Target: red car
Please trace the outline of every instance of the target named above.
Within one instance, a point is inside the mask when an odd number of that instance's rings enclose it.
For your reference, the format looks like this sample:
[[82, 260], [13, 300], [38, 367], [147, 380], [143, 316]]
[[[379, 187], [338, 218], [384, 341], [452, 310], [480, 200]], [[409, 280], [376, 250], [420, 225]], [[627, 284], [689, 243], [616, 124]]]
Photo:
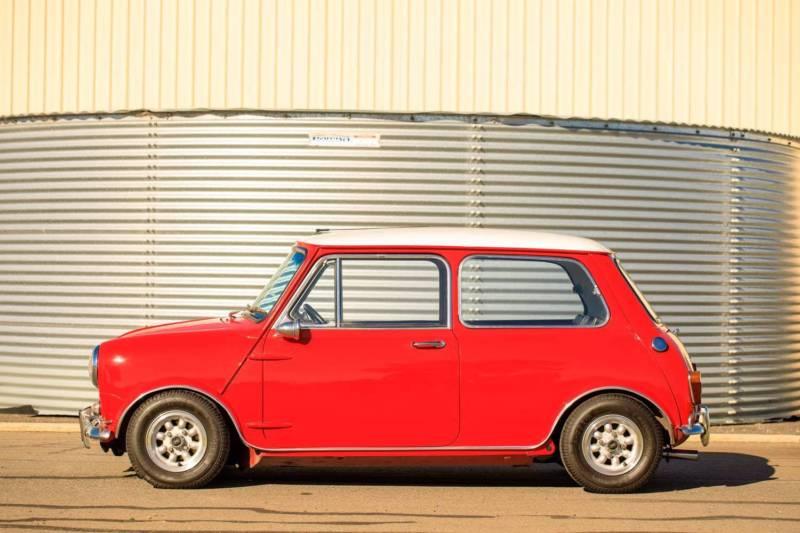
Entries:
[[371, 462], [416, 462], [520, 464], [559, 461], [575, 481], [590, 491], [613, 493], [637, 490], [651, 478], [662, 457], [695, 458], [697, 454], [673, 449], [694, 434], [708, 444], [709, 412], [701, 403], [700, 376], [680, 341], [662, 324], [610, 250], [594, 241], [572, 236], [521, 231], [449, 228], [406, 229], [322, 231], [297, 243], [252, 306], [227, 316], [138, 329], [97, 346], [90, 361], [90, 374], [99, 391], [99, 402], [80, 412], [81, 433], [86, 446], [93, 439], [118, 456], [126, 452], [139, 475], [158, 488], [193, 488], [212, 482], [226, 464], [253, 466], [262, 460], [297, 462], [303, 459]]

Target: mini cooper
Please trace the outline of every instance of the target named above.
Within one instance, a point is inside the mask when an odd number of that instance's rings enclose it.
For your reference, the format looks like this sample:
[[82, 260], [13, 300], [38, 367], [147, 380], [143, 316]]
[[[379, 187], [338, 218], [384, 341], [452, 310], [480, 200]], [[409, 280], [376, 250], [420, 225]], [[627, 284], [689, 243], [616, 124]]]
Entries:
[[680, 340], [662, 323], [610, 250], [595, 241], [572, 236], [525, 231], [457, 228], [322, 230], [297, 242], [254, 303], [227, 316], [141, 328], [96, 346], [90, 361], [90, 377], [99, 391], [99, 401], [80, 412], [80, 431], [85, 446], [96, 440], [104, 451], [128, 455], [137, 474], [158, 488], [196, 488], [211, 482], [227, 464], [248, 468], [262, 462], [288, 463], [319, 462], [508, 464], [519, 465], [551, 461], [561, 463], [573, 480], [590, 491], [608, 493], [632, 492], [649, 482], [662, 458], [697, 458], [697, 452], [674, 449], [693, 434], [708, 444], [710, 416], [701, 401], [701, 378]]

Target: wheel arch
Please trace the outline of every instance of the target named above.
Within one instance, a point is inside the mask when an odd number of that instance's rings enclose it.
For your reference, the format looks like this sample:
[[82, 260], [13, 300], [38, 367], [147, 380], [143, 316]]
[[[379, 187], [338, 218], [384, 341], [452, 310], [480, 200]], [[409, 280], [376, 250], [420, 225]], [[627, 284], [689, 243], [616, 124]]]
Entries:
[[[242, 447], [247, 448], [252, 447], [247, 444], [233, 415], [228, 407], [220, 400], [210, 393], [206, 391], [187, 385], [171, 385], [150, 390], [139, 395], [123, 410], [117, 425], [117, 431], [115, 436], [116, 446], [120, 451], [125, 451], [125, 439], [129, 422], [137, 408], [147, 400], [155, 395], [163, 392], [176, 391], [185, 391], [194, 393], [206, 399], [219, 408], [222, 414], [231, 435]], [[230, 447], [233, 451], [234, 446]]]
[[636, 391], [622, 387], [609, 387], [588, 391], [577, 397], [567, 404], [560, 414], [550, 434], [550, 439], [557, 443], [564, 425], [570, 414], [580, 405], [586, 401], [594, 397], [605, 394], [617, 394], [629, 397], [639, 401], [645, 405], [653, 413], [654, 417], [664, 432], [665, 441], [671, 445], [675, 443], [672, 427], [672, 423], [667, 413], [654, 401], [645, 395]]

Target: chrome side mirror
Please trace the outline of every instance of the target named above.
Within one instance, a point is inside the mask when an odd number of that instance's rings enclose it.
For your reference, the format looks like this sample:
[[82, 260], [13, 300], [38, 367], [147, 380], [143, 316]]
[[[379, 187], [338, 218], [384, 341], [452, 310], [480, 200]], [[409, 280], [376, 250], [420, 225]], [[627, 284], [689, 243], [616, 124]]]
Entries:
[[275, 330], [277, 334], [285, 338], [293, 340], [300, 340], [301, 334], [301, 328], [300, 321], [295, 319], [289, 319], [276, 326]]

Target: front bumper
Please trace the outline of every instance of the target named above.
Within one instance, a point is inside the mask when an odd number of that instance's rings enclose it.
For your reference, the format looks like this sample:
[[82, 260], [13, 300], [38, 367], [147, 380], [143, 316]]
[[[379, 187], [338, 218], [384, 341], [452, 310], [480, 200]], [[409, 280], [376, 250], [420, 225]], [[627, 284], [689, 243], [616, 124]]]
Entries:
[[710, 420], [709, 411], [706, 405], [696, 405], [687, 425], [682, 426], [679, 428], [682, 433], [688, 437], [694, 435], [699, 435], [703, 446], [707, 446], [709, 444], [710, 434]]
[[95, 403], [79, 411], [79, 419], [81, 438], [84, 447], [89, 448], [92, 440], [102, 441], [108, 441], [111, 436], [111, 432], [106, 427], [106, 423], [100, 414], [100, 407], [99, 403]]

